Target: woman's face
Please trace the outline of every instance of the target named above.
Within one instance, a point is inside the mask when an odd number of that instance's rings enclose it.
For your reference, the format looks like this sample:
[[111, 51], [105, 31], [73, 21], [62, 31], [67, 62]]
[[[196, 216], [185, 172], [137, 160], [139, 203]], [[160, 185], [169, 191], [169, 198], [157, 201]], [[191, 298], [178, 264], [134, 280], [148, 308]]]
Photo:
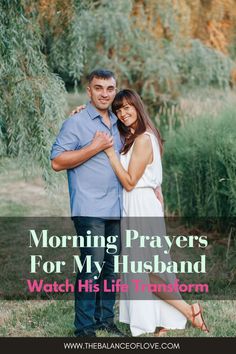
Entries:
[[119, 108], [116, 112], [116, 114], [119, 119], [124, 125], [128, 127], [132, 127], [137, 120], [137, 112], [134, 106], [131, 105], [124, 99], [122, 107]]

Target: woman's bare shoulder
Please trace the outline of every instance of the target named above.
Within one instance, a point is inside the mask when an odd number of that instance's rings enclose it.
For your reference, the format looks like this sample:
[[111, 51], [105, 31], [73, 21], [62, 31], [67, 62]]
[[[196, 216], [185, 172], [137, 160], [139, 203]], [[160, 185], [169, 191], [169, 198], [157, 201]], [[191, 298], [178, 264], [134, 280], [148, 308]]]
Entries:
[[144, 133], [140, 135], [135, 139], [134, 146], [134, 150], [138, 151], [143, 153], [148, 152], [152, 150], [152, 145], [150, 136], [147, 134]]
[[151, 139], [149, 134], [144, 133], [140, 135], [135, 139], [135, 143], [139, 144], [140, 145], [150, 145], [151, 143]]

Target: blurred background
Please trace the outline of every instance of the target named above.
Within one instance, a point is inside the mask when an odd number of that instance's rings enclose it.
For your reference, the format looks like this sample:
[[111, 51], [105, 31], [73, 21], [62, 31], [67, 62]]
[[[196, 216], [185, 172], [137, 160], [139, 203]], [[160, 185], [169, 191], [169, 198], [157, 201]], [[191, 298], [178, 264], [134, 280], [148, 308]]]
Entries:
[[[163, 163], [164, 174], [163, 189], [165, 204], [165, 214], [170, 216], [223, 217], [235, 216], [236, 210], [236, 0], [4, 0], [0, 0], [0, 216], [70, 216], [66, 177], [63, 172], [57, 174], [51, 170], [49, 157], [52, 144], [63, 122], [74, 107], [87, 101], [85, 90], [87, 73], [96, 68], [103, 67], [114, 71], [118, 79], [118, 88], [130, 87], [138, 91], [145, 103], [152, 119], [161, 132], [165, 140]], [[72, 336], [74, 310], [72, 301], [42, 301], [0, 301], [0, 336]], [[231, 228], [228, 235], [222, 235], [216, 232], [212, 240], [214, 247], [208, 250], [208, 263], [216, 279], [220, 268], [225, 274], [224, 282], [216, 282], [216, 286], [230, 293], [235, 277], [235, 229]], [[235, 301], [207, 301], [204, 305], [211, 336], [235, 336]], [[168, 336], [206, 336], [192, 327], [184, 331], [171, 331]], [[1, 251], [3, 263], [7, 260], [8, 244]], [[17, 277], [17, 270], [8, 275], [3, 265], [2, 274], [6, 276]], [[122, 329], [128, 336], [129, 328], [123, 324]], [[218, 260], [225, 259], [224, 267]]]
[[0, 193], [0, 212], [2, 216], [33, 216], [69, 215], [67, 187], [63, 173], [57, 174], [51, 170], [49, 157], [51, 146], [63, 121], [74, 107], [87, 101], [85, 91], [87, 74], [93, 69], [103, 67], [114, 71], [118, 79], [118, 88], [130, 87], [138, 91], [145, 103], [150, 115], [166, 140], [163, 160], [164, 174], [163, 186], [166, 215], [199, 216], [236, 216], [236, 118], [236, 0], [66, 0], [6, 0], [0, 2], [0, 54], [1, 58], [0, 75]]

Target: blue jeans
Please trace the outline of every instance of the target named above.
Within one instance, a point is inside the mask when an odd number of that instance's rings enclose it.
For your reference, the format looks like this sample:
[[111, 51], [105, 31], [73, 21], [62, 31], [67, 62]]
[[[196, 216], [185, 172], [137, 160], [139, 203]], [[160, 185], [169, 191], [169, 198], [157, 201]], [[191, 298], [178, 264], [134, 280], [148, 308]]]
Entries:
[[[80, 247], [80, 258], [82, 265], [86, 259], [86, 256], [91, 255], [92, 257], [92, 271], [87, 273], [85, 267], [84, 267], [82, 272], [77, 273], [75, 288], [75, 335], [78, 335], [80, 332], [94, 330], [100, 325], [113, 323], [114, 315], [114, 308], [116, 293], [107, 293], [102, 291], [96, 292], [78, 292], [78, 280], [82, 280], [83, 284], [85, 280], [90, 280], [90, 284], [98, 284], [101, 289], [105, 278], [109, 284], [118, 277], [114, 273], [114, 255], [119, 255], [120, 251], [120, 220], [109, 220], [92, 217], [77, 217], [73, 219], [77, 234], [78, 235], [83, 235], [86, 241], [87, 230], [90, 230], [92, 236], [97, 235], [105, 236], [106, 240], [108, 236], [114, 235], [118, 235], [116, 242], [117, 251], [113, 254], [107, 253], [107, 248], [99, 247], [95, 248], [91, 247]], [[96, 261], [101, 265], [105, 262], [101, 273], [100, 275], [93, 262]], [[98, 279], [94, 279], [94, 275], [98, 277]]]

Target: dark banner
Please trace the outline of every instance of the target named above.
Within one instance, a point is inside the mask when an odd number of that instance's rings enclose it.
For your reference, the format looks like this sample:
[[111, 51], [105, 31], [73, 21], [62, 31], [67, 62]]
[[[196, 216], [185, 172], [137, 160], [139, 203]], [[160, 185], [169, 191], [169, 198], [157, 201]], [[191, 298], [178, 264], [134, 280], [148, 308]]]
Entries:
[[[84, 228], [82, 234], [77, 234], [73, 220], [69, 218], [0, 218], [0, 230], [1, 234], [0, 243], [0, 299], [5, 300], [26, 300], [33, 299], [44, 300], [57, 299], [74, 299], [74, 292], [86, 292], [88, 298], [97, 292], [109, 294], [115, 293], [119, 300], [182, 299], [227, 300], [236, 298], [235, 268], [236, 264], [236, 244], [235, 239], [236, 219], [230, 218], [191, 219], [187, 218], [124, 218], [119, 222], [119, 228], [115, 234], [107, 235]], [[112, 259], [115, 278], [111, 280], [107, 280], [105, 275], [106, 263], [106, 258]], [[94, 248], [105, 254], [103, 262], [94, 259], [93, 254]], [[86, 256], [82, 260], [80, 255], [81, 249], [88, 250]], [[87, 280], [80, 275], [88, 274]], [[75, 222], [81, 223], [80, 219]]]
[[144, 350], [144, 352], [153, 353], [161, 352], [168, 353], [179, 353], [183, 354], [196, 353], [202, 353], [223, 352], [230, 354], [235, 352], [236, 338], [158, 338], [126, 338], [125, 340], [120, 338], [96, 338], [95, 340], [91, 338], [82, 339], [62, 338], [0, 338], [0, 344], [2, 352], [12, 354], [10, 353], [22, 352], [26, 354], [34, 352], [35, 353], [55, 353], [60, 354], [86, 351], [86, 353], [105, 352], [113, 352], [113, 350], [118, 350], [121, 352], [134, 352]]

